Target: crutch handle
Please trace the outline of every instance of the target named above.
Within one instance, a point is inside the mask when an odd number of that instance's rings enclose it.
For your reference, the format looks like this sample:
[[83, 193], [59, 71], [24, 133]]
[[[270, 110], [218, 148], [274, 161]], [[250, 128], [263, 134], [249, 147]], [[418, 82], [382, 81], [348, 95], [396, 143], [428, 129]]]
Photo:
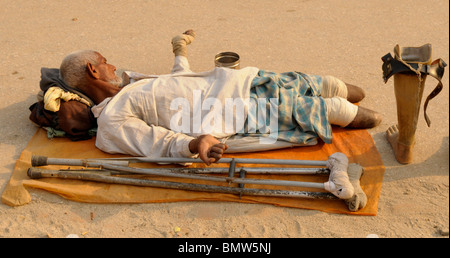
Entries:
[[36, 166], [44, 166], [48, 165], [48, 157], [44, 156], [33, 155], [31, 161], [31, 163], [33, 167]]

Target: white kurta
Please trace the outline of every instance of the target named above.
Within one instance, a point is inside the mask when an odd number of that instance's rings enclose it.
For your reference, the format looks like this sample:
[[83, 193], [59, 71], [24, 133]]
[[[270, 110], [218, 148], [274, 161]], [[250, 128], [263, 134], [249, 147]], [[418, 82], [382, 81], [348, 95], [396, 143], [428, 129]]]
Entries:
[[[234, 100], [238, 99], [243, 100], [249, 99], [251, 84], [259, 69], [253, 67], [249, 67], [238, 70], [223, 68], [216, 68], [210, 71], [199, 73], [195, 73], [190, 70], [187, 59], [183, 56], [176, 56], [172, 74], [144, 76], [134, 73], [127, 73], [131, 83], [123, 88], [115, 97], [106, 99], [98, 105], [92, 108], [93, 113], [97, 117], [98, 127], [96, 142], [97, 147], [106, 152], [127, 154], [135, 156], [158, 157], [195, 157], [189, 150], [188, 144], [195, 136], [207, 133], [219, 138], [233, 135], [240, 129], [231, 126], [224, 130], [225, 126], [225, 115], [221, 116], [223, 121], [211, 120], [219, 110], [223, 114], [227, 111], [211, 108], [210, 104], [219, 103], [222, 109], [227, 99]], [[239, 112], [230, 112], [233, 116], [232, 123], [236, 124], [236, 120], [245, 120], [245, 113]], [[177, 132], [172, 127], [181, 128], [180, 123], [185, 127]], [[206, 122], [208, 126], [202, 127], [198, 122]], [[180, 118], [189, 118], [188, 121]]]

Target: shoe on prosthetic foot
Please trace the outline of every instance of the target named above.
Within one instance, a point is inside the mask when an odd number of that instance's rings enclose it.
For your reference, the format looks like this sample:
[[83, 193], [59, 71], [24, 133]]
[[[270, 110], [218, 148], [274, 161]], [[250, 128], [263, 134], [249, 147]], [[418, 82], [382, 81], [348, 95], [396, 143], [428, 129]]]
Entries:
[[415, 143], [415, 135], [417, 127], [420, 108], [427, 74], [438, 80], [438, 84], [426, 99], [424, 106], [424, 117], [429, 127], [431, 122], [426, 112], [427, 107], [430, 100], [440, 93], [443, 87], [441, 80], [446, 64], [441, 58], [431, 62], [431, 55], [432, 53], [431, 44], [427, 44], [420, 47], [401, 47], [398, 45], [394, 48], [395, 58], [389, 53], [382, 58], [383, 62], [383, 77], [386, 83], [393, 74], [394, 78], [394, 90], [396, 99], [398, 124], [390, 127], [387, 131], [387, 139], [393, 149], [396, 158], [399, 163], [408, 164], [413, 161], [413, 150]]

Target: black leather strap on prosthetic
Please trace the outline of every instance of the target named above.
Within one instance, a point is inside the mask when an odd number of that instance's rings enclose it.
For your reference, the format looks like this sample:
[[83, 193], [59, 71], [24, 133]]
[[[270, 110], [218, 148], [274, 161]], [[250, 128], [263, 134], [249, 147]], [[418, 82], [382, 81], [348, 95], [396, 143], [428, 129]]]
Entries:
[[385, 84], [391, 76], [397, 73], [406, 73], [417, 74], [417, 72], [431, 76], [438, 80], [438, 83], [434, 90], [428, 95], [424, 104], [424, 114], [428, 127], [431, 123], [426, 111], [428, 106], [429, 101], [440, 93], [443, 87], [441, 80], [444, 74], [444, 70], [447, 65], [443, 60], [439, 58], [434, 61], [429, 65], [420, 64], [414, 63], [407, 63], [409, 66], [398, 60], [389, 53], [381, 58], [383, 62], [382, 68], [383, 72], [383, 77]]

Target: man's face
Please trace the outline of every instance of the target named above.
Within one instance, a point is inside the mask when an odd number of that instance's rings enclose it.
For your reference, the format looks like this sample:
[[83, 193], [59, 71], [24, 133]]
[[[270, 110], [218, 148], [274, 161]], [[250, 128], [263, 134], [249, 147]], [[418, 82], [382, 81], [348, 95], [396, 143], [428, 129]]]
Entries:
[[99, 74], [99, 79], [106, 82], [118, 87], [121, 86], [122, 80], [121, 78], [116, 75], [115, 70], [116, 72], [116, 68], [114, 65], [108, 64], [106, 58], [104, 57], [99, 53], [98, 54], [98, 58], [99, 64], [95, 66], [95, 67]]

